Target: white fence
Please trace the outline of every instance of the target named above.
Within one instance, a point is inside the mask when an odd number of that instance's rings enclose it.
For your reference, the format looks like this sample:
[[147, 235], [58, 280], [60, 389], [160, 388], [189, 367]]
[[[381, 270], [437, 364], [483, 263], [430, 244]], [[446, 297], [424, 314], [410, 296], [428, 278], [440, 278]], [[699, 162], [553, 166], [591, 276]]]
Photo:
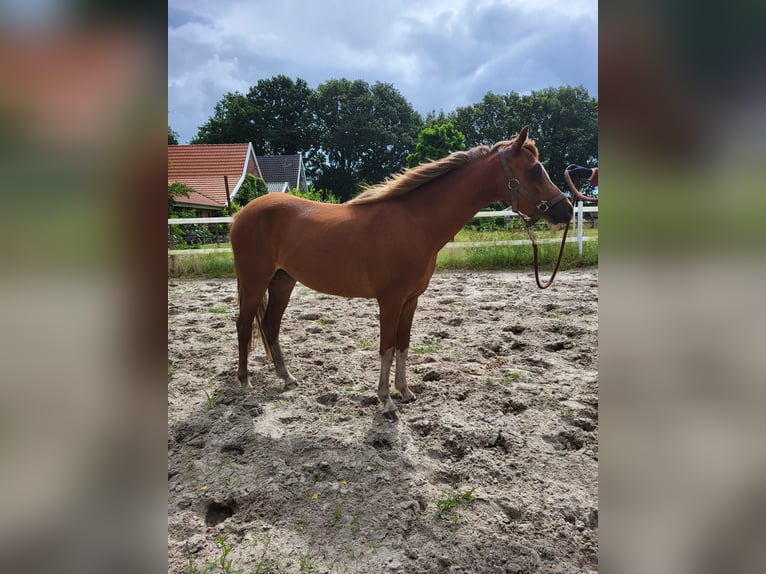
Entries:
[[[582, 256], [582, 244], [586, 241], [597, 241], [597, 237], [583, 237], [583, 216], [585, 212], [598, 212], [598, 206], [585, 207], [582, 202], [578, 202], [573, 218], [575, 223], [576, 237], [567, 237], [567, 243], [577, 242], [579, 255]], [[527, 245], [531, 244], [531, 240], [506, 240], [502, 241], [462, 242], [452, 242], [445, 244], [444, 249], [495, 246], [504, 246]], [[174, 218], [168, 219], [168, 225], [213, 224], [232, 223], [233, 217], [205, 217], [203, 218]], [[208, 249], [191, 249], [169, 250], [168, 255], [206, 254], [231, 252], [231, 248], [210, 248]], [[473, 218], [502, 217], [520, 217], [517, 213], [509, 209], [499, 211], [480, 211]], [[559, 243], [559, 239], [544, 239], [536, 241], [538, 244], [553, 243]]]

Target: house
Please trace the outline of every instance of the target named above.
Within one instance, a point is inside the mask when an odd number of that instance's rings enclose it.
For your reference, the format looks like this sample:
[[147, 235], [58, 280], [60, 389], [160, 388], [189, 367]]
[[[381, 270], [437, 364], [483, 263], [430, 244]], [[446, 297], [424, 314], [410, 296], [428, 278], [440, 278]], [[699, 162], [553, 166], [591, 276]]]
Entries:
[[304, 163], [301, 155], [282, 155], [278, 156], [270, 155], [256, 157], [261, 171], [261, 176], [267, 184], [269, 192], [282, 192], [297, 188], [300, 192], [307, 192], [307, 184]]
[[229, 204], [230, 199], [235, 197], [247, 174], [252, 174], [256, 177], [263, 177], [251, 143], [240, 144], [190, 145], [168, 145], [168, 183], [181, 182], [194, 190], [189, 197], [177, 197], [175, 202], [196, 210], [197, 216], [202, 217], [221, 215], [221, 211]]

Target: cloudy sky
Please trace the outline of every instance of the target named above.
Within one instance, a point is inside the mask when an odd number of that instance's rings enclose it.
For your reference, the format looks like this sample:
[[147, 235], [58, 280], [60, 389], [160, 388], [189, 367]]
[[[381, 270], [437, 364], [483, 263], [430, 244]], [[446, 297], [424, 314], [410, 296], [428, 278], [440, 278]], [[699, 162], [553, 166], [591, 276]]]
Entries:
[[478, 103], [488, 91], [500, 94], [515, 91], [522, 94], [549, 87], [583, 85], [591, 95], [598, 97], [597, 64], [597, 0], [169, 0], [168, 29], [168, 124], [179, 134], [180, 143], [187, 143], [213, 112], [215, 105], [227, 91], [245, 93], [259, 80], [281, 74], [305, 80], [312, 89], [331, 78], [389, 82], [422, 114]]

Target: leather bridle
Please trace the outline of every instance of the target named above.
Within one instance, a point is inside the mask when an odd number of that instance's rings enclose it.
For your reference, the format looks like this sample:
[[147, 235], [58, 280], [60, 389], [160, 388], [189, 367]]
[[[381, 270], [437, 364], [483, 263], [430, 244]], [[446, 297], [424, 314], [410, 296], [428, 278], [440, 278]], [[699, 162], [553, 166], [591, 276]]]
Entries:
[[[551, 285], [557, 273], [564, 251], [568, 231], [571, 221], [566, 223], [557, 261], [550, 279], [544, 284], [539, 280], [538, 265], [538, 250], [536, 240], [532, 231], [533, 225], [544, 216], [549, 209], [563, 200], [567, 199], [565, 194], [559, 190], [559, 195], [551, 200], [543, 200], [526, 190], [514, 175], [504, 153], [505, 149], [497, 150], [507, 179], [507, 184], [511, 194], [511, 206], [514, 212], [518, 214], [525, 223], [525, 227], [532, 245], [535, 276], [537, 286], [541, 289], [545, 289]], [[535, 208], [534, 214], [527, 215], [518, 210], [518, 195], [524, 196]]]

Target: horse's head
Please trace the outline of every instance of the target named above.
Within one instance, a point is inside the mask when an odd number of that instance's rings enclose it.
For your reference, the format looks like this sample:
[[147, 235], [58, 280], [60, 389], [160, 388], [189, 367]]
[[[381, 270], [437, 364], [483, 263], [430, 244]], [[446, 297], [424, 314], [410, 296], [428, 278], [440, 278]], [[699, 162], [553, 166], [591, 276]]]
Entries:
[[533, 140], [528, 139], [529, 126], [525, 126], [509, 146], [501, 147], [498, 151], [508, 184], [507, 198], [504, 200], [511, 205], [514, 211], [522, 213], [531, 218], [532, 223], [542, 218], [552, 223], [564, 223], [572, 220], [573, 206], [557, 186], [553, 183], [539, 159], [538, 151]]

